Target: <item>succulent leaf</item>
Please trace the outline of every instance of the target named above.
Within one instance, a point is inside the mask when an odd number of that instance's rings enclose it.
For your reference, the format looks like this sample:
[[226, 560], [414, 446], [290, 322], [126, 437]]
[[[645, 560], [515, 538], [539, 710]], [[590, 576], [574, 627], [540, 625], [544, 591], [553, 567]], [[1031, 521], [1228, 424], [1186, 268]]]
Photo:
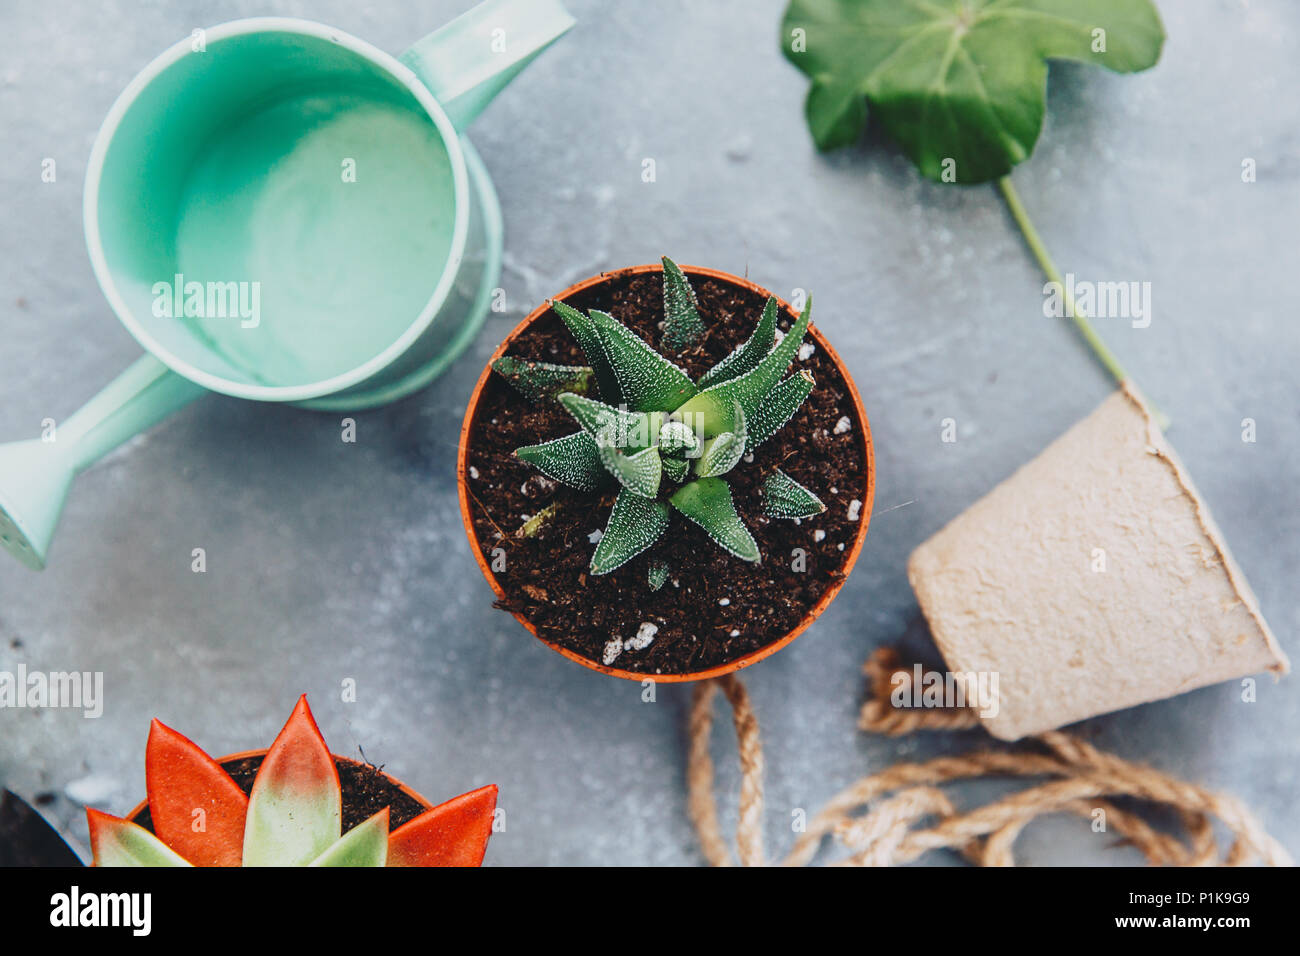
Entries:
[[747, 450], [752, 450], [770, 438], [792, 419], [814, 387], [814, 377], [806, 370], [801, 370], [776, 386], [760, 404], [750, 423]]
[[662, 456], [661, 463], [663, 473], [672, 481], [679, 484], [685, 481], [690, 471], [690, 463], [684, 459], [670, 456]]
[[603, 465], [619, 482], [625, 490], [645, 498], [653, 498], [658, 493], [662, 474], [661, 458], [657, 447], [649, 447], [630, 455], [611, 444], [599, 444], [599, 452]]
[[388, 836], [387, 867], [421, 866], [426, 867], [472, 867], [481, 865], [491, 835], [497, 796], [497, 786], [487, 786], [454, 798], [425, 812], [393, 831]]
[[600, 575], [613, 571], [654, 544], [668, 527], [670, 511], [664, 503], [623, 490], [618, 495], [605, 530], [593, 556], [590, 569], [593, 574]]
[[673, 352], [680, 352], [697, 342], [704, 331], [704, 324], [699, 314], [696, 296], [686, 276], [674, 261], [662, 256], [664, 287], [665, 319], [662, 346]]
[[288, 721], [272, 745], [258, 770], [250, 796], [243, 846], [244, 866], [282, 866], [305, 865], [318, 857], [339, 839], [341, 832], [341, 799], [340, 782], [335, 764], [316, 725], [304, 696], [300, 698]]
[[809, 489], [779, 469], [768, 476], [764, 484], [762, 495], [765, 513], [771, 517], [791, 519], [809, 517], [823, 513], [826, 509], [825, 504]]
[[[146, 775], [149, 810], [154, 831], [161, 841], [191, 863], [198, 866], [241, 866], [248, 797], [223, 768], [186, 737], [154, 719], [151, 726], [146, 749]], [[203, 827], [195, 832], [196, 811], [202, 811]]]
[[545, 475], [568, 486], [585, 491], [597, 490], [607, 482], [608, 474], [602, 465], [595, 439], [584, 430], [540, 445], [526, 446], [515, 450], [515, 456], [534, 466]]
[[695, 463], [694, 468], [697, 477], [715, 477], [723, 475], [732, 470], [742, 457], [745, 450], [745, 438], [732, 432], [725, 432], [705, 442], [702, 453]]
[[589, 391], [594, 374], [590, 367], [562, 365], [534, 361], [508, 356], [502, 356], [492, 363], [492, 368], [525, 398], [534, 403], [553, 397], [562, 392], [585, 394]]
[[604, 350], [594, 323], [588, 316], [560, 301], [555, 300], [551, 303], [554, 311], [559, 315], [579, 345], [596, 377], [600, 395], [603, 400], [611, 404], [617, 404], [622, 400], [617, 381]]
[[309, 864], [314, 867], [382, 867], [386, 865], [388, 846], [389, 822], [389, 808], [385, 807], [345, 834]]
[[775, 297], [769, 296], [758, 325], [748, 340], [710, 369], [699, 380], [698, 387], [703, 389], [715, 384], [738, 377], [753, 370], [774, 346], [778, 304]]
[[667, 581], [670, 569], [668, 564], [664, 561], [660, 560], [655, 560], [650, 563], [648, 571], [648, 583], [652, 591], [659, 591]]
[[628, 328], [603, 311], [593, 309], [590, 314], [617, 380], [623, 400], [633, 411], [670, 412], [697, 393], [697, 388], [685, 371], [663, 356]]
[[106, 814], [92, 808], [86, 808], [94, 865], [98, 867], [184, 867], [192, 865], [151, 833], [133, 822]]
[[763, 400], [777, 384], [799, 349], [809, 324], [813, 300], [809, 298], [807, 306], [786, 335], [756, 367], [740, 377], [715, 384], [701, 392], [678, 409], [674, 416], [691, 424], [710, 438], [734, 427], [733, 403], [739, 405], [747, 418], [753, 418]]
[[664, 418], [663, 413], [630, 412], [595, 400], [569, 393], [563, 393], [557, 398], [597, 444], [610, 444], [628, 451], [639, 450], [653, 445], [656, 440]]
[[669, 499], [672, 506], [704, 529], [715, 542], [734, 555], [748, 561], [757, 562], [761, 559], [757, 543], [736, 512], [730, 489], [725, 480], [714, 477], [706, 477], [697, 479], [681, 487]]
[[689, 456], [699, 448], [701, 443], [694, 430], [684, 423], [679, 421], [667, 421], [660, 429], [658, 441], [661, 452], [668, 454], [674, 454], [681, 453]]

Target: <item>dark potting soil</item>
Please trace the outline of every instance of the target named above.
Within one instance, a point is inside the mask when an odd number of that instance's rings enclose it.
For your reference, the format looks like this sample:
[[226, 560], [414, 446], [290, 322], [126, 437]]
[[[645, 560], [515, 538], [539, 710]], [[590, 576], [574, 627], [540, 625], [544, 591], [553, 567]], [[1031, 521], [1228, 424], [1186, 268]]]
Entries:
[[[520, 613], [547, 639], [599, 664], [611, 638], [631, 639], [647, 621], [659, 628], [648, 648], [623, 650], [610, 666], [647, 675], [692, 673], [730, 662], [782, 638], [844, 574], [844, 563], [863, 519], [867, 498], [864, 430], [842, 374], [824, 350], [816, 347], [807, 358], [796, 358], [791, 369], [808, 369], [817, 386], [792, 421], [726, 476], [739, 514], [758, 542], [763, 561], [752, 565], [720, 549], [703, 530], [678, 513], [660, 542], [612, 573], [598, 577], [589, 573], [593, 532], [604, 529], [617, 491], [588, 495], [552, 481], [512, 455], [515, 448], [554, 439], [576, 431], [576, 421], [556, 402], [530, 404], [496, 374], [488, 378], [470, 434], [467, 459], [471, 512], [480, 548], [490, 564], [493, 549], [504, 548], [506, 566], [495, 575], [506, 596], [496, 606]], [[750, 336], [766, 302], [762, 295], [696, 274], [691, 278], [707, 328], [703, 340], [683, 353], [667, 355], [696, 378]], [[615, 272], [603, 283], [565, 300], [577, 309], [604, 309], [662, 351], [662, 273], [647, 273]], [[563, 364], [586, 364], [578, 344], [552, 310], [519, 335], [506, 351], [511, 356]], [[818, 495], [828, 508], [824, 514], [797, 522], [765, 517], [758, 492], [764, 480], [778, 466]], [[558, 507], [540, 531], [528, 539], [515, 536], [523, 521], [552, 504]], [[648, 565], [658, 558], [671, 568], [667, 583], [656, 593], [647, 584]], [[805, 570], [796, 570], [796, 548], [806, 553]], [[787, 331], [795, 317], [783, 311], [779, 327]]]
[[[336, 757], [336, 766], [340, 779], [342, 798], [342, 833], [347, 832], [387, 806], [390, 811], [390, 832], [424, 812], [425, 808], [390, 779], [378, 768], [371, 765]], [[256, 773], [264, 758], [260, 756], [252, 756], [222, 763], [223, 767], [245, 793], [251, 793]], [[152, 823], [147, 805], [134, 821], [152, 833]]]

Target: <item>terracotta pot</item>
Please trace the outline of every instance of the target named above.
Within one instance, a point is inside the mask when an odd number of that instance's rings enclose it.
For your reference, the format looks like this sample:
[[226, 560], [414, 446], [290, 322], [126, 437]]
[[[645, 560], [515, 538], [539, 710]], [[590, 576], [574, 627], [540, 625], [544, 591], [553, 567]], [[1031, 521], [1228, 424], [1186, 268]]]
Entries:
[[[415, 801], [426, 811], [434, 806], [421, 795], [400, 781], [383, 771], [379, 771], [380, 775], [394, 785], [402, 792]], [[251, 758], [265, 757], [269, 749], [263, 748], [235, 753], [218, 759], [217, 763], [224, 768], [229, 764]], [[128, 820], [138, 823], [141, 816], [149, 807], [147, 797], [126, 816]], [[359, 761], [331, 754], [336, 763], [340, 762], [355, 767], [366, 766]]]
[[[793, 641], [830, 605], [857, 560], [868, 528], [874, 496], [874, 456], [868, 420], [859, 393], [844, 363], [815, 325], [810, 325], [808, 335], [832, 361], [844, 379], [863, 433], [865, 449], [866, 488], [860, 526], [842, 564], [843, 577], [829, 587], [798, 624], [780, 638], [759, 649], [725, 664], [696, 672], [655, 674], [629, 671], [592, 661], [539, 635], [530, 622], [517, 612], [510, 612], [534, 636], [565, 657], [587, 668], [616, 677], [638, 681], [649, 679], [664, 683], [695, 681], [717, 677], [747, 667], [772, 655]], [[483, 391], [492, 374], [492, 364], [509, 350], [516, 338], [533, 323], [550, 311], [550, 306], [544, 302], [531, 313], [507, 336], [490, 357], [473, 390], [461, 430], [457, 466], [457, 478], [461, 514], [470, 545], [481, 570], [499, 599], [506, 596], [480, 547], [474, 530], [468, 484], [468, 443]], [[591, 277], [559, 293], [554, 299], [565, 300], [594, 286], [619, 277], [644, 273], [662, 273], [662, 265], [655, 264], [633, 267]], [[687, 276], [711, 279], [747, 289], [765, 298], [771, 293], [752, 282], [728, 273], [701, 267], [681, 266]], [[793, 319], [797, 314], [786, 302], [778, 298], [779, 306]]]

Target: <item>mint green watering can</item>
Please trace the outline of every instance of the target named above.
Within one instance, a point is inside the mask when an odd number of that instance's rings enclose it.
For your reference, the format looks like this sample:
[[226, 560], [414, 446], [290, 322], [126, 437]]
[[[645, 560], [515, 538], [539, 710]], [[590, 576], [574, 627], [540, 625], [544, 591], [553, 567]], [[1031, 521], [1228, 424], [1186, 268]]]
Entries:
[[35, 439], [0, 446], [0, 544], [30, 568], [41, 569], [72, 478], [113, 448], [210, 390], [238, 397], [337, 411], [360, 410], [392, 401], [430, 383], [463, 350], [481, 326], [499, 279], [502, 247], [501, 210], [485, 168], [461, 131], [520, 70], [574, 24], [559, 0], [487, 0], [395, 58], [354, 37], [311, 21], [276, 18], [245, 19], [195, 33], [153, 61], [116, 100], [93, 146], [85, 185], [84, 227], [93, 270], [114, 312], [147, 353], [77, 412]]

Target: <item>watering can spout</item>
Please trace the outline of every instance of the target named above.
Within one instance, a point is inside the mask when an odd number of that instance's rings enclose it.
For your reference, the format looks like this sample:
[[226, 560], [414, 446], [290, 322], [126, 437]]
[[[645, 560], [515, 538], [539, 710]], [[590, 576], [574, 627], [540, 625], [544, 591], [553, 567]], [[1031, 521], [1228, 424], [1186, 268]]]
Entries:
[[44, 570], [48, 549], [73, 478], [109, 451], [158, 422], [204, 393], [204, 389], [175, 373], [149, 354], [137, 361], [65, 421], [53, 426], [49, 433], [37, 439], [0, 444], [0, 545], [32, 570]]
[[75, 466], [56, 444], [34, 439], [0, 445], [0, 544], [26, 566], [35, 570], [44, 569], [49, 546], [75, 472]]

